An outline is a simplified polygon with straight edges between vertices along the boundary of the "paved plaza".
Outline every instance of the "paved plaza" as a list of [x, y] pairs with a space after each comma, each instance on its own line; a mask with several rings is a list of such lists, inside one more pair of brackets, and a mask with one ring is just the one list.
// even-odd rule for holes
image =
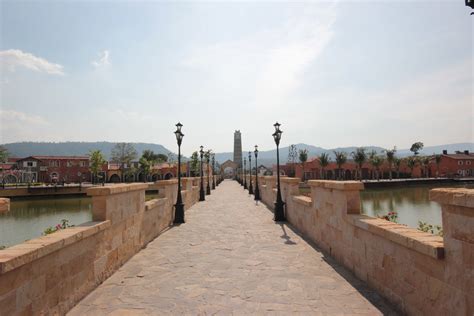
[[385, 314], [395, 314], [389, 305], [376, 293], [316, 247], [303, 240], [290, 226], [274, 223], [272, 213], [264, 204], [257, 204], [237, 182], [226, 180], [203, 202], [198, 203], [186, 212], [186, 223], [169, 229], [131, 259], [112, 276], [80, 302], [69, 314], [74, 315], [92, 315], [199, 314], [203, 315], [212, 314], [283, 314], [333, 315], [352, 314], [374, 315]]

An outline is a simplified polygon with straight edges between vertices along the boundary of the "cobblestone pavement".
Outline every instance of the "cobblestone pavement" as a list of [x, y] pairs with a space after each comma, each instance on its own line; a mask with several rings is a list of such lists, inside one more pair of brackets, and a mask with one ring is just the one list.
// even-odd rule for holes
[[203, 202], [198, 203], [186, 212], [186, 224], [170, 228], [132, 258], [113, 275], [85, 298], [71, 311], [69, 315], [87, 315], [198, 314], [283, 314], [335, 315], [340, 314], [359, 314], [374, 315], [394, 313], [381, 297], [330, 258], [298, 236], [289, 226], [273, 223], [272, 212], [261, 203], [257, 204], [237, 182], [226, 180]]

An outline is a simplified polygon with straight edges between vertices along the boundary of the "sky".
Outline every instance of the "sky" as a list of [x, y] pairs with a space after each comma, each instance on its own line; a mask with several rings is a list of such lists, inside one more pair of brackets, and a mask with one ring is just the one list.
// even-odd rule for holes
[[232, 151], [234, 130], [241, 130], [244, 150], [256, 144], [263, 150], [275, 148], [272, 135], [275, 121], [281, 122], [283, 132], [281, 146], [297, 143], [305, 143], [326, 148], [375, 145], [387, 148], [406, 148], [416, 141], [423, 141], [425, 146], [461, 142], [474, 142], [473, 63], [473, 17], [463, 1], [310, 1], [302, 2], [236, 1], [190, 2], [136, 1], [2, 1], [0, 8], [0, 143], [23, 141], [115, 141], [160, 143], [175, 152], [177, 144], [173, 133], [178, 120], [184, 125], [182, 153], [188, 155], [202, 145], [217, 152]]

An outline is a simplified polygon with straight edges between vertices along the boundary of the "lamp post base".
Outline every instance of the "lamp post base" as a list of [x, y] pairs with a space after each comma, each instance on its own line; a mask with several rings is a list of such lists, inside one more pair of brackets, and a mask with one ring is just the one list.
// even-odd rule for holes
[[178, 204], [175, 204], [175, 213], [174, 224], [178, 224], [185, 223], [184, 216], [184, 204], [182, 203]]
[[261, 200], [260, 195], [259, 188], [260, 187], [256, 186], [254, 194], [254, 200], [257, 201]]
[[277, 222], [286, 221], [285, 215], [284, 212], [284, 203], [279, 201], [277, 201], [276, 203], [275, 201], [274, 221]]
[[211, 190], [209, 184], [208, 184], [206, 188], [206, 195], [210, 195], [211, 194]]
[[199, 201], [205, 201], [205, 193], [202, 187], [200, 190], [200, 196]]

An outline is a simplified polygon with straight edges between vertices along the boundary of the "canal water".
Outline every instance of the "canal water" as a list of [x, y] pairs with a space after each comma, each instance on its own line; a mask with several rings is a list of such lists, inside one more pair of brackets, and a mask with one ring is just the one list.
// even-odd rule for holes
[[442, 225], [441, 212], [441, 206], [436, 202], [429, 201], [429, 191], [434, 188], [447, 187], [455, 187], [474, 188], [474, 184], [459, 183], [461, 184], [433, 185], [413, 185], [401, 187], [397, 187], [375, 188], [367, 189], [361, 192], [362, 213], [375, 217], [385, 215], [390, 212], [396, 212], [398, 215], [398, 222], [417, 229], [419, 220], [432, 225]]
[[[92, 220], [91, 198], [85, 197], [54, 197], [52, 198], [32, 198], [20, 200], [12, 200], [10, 213], [0, 214], [0, 246], [10, 246], [21, 243], [30, 239], [40, 237], [46, 228], [59, 224], [65, 218], [73, 225], [77, 225]], [[389, 212], [398, 212], [398, 222], [414, 228], [418, 228], [418, 221], [423, 221], [433, 225], [441, 225], [441, 209], [439, 204], [429, 201], [429, 190], [441, 185], [428, 185], [397, 187], [374, 189], [367, 189], [361, 192], [362, 213], [375, 217], [385, 215]], [[446, 187], [465, 187], [474, 188], [474, 184], [450, 184]], [[158, 197], [158, 193], [146, 194], [146, 200]]]
[[21, 243], [27, 240], [40, 237], [46, 228], [60, 224], [62, 219], [67, 219], [71, 225], [76, 225], [92, 220], [92, 209], [91, 207], [92, 199], [87, 197], [52, 197], [50, 198], [31, 198], [11, 201], [10, 212], [2, 214], [0, 214], [0, 246], [9, 246]]

